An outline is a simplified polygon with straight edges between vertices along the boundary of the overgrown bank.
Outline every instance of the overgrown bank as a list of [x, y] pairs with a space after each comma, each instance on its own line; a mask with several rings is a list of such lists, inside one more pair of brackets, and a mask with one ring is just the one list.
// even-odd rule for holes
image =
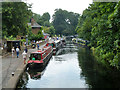
[[90, 41], [89, 47], [90, 45], [90, 47], [95, 49], [95, 55], [99, 58], [100, 62], [104, 63], [108, 62], [111, 66], [119, 68], [120, 66], [120, 11], [120, 2], [116, 3], [118, 2], [94, 2], [93, 4], [89, 4], [91, 5], [85, 10], [84, 11], [82, 15], [80, 16], [79, 21], [79, 22], [76, 29], [79, 35], [79, 37]]

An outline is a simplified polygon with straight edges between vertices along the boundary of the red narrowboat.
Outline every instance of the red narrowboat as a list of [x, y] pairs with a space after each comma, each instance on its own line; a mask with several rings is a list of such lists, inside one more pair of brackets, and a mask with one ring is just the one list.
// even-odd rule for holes
[[31, 53], [29, 59], [27, 63], [28, 63], [28, 67], [31, 67], [29, 68], [34, 67], [39, 67], [40, 65], [40, 67], [45, 65], [49, 60], [52, 56], [53, 52], [52, 46], [45, 46], [41, 49], [43, 50], [39, 50], [35, 52], [33, 52]]
[[58, 50], [62, 47], [62, 42], [59, 40], [55, 40], [57, 41], [49, 42], [45, 45], [48, 46], [52, 46], [53, 48], [53, 55], [55, 55]]

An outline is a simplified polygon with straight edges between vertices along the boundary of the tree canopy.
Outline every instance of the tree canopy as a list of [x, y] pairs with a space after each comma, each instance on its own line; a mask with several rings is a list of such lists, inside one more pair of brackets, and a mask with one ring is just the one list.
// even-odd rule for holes
[[109, 64], [118, 68], [119, 65], [120, 67], [120, 12], [119, 14], [120, 6], [120, 1], [119, 3], [115, 2], [95, 2], [89, 6], [86, 10], [85, 9], [83, 13], [79, 18], [79, 22], [77, 26], [76, 30], [78, 33], [80, 38], [82, 38], [90, 41], [90, 47], [94, 47], [95, 49], [96, 54], [103, 63], [108, 62]]
[[42, 15], [42, 16], [38, 14], [34, 13], [33, 16], [33, 17], [38, 24], [42, 26], [48, 26], [49, 28], [50, 24], [50, 21], [49, 23], [50, 18], [50, 14], [47, 12]]
[[27, 24], [29, 20], [32, 15], [32, 13], [30, 9], [30, 5], [25, 4], [27, 3], [21, 2], [15, 2], [17, 3], [11, 2], [2, 2], [2, 33], [3, 37], [5, 36], [9, 36], [13, 35], [15, 37], [18, 35], [25, 35], [27, 32]]
[[72, 35], [76, 34], [75, 29], [77, 25], [78, 21], [79, 14], [71, 12], [69, 12], [65, 10], [60, 9], [56, 9], [54, 14], [53, 17], [53, 22], [52, 22], [54, 27], [56, 31], [57, 36], [58, 34], [63, 35]]

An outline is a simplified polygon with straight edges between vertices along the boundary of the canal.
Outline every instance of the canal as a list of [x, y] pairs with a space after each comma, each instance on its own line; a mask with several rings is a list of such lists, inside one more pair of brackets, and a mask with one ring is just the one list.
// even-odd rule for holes
[[91, 51], [87, 48], [79, 46], [76, 46], [70, 42], [66, 44], [66, 46], [60, 49], [55, 56], [52, 56], [52, 57], [46, 66], [45, 68], [35, 70], [37, 69], [30, 70], [27, 68], [22, 75], [17, 85], [17, 88], [120, 88], [120, 71], [114, 70], [108, 67], [105, 67], [100, 64], [101, 63], [96, 62], [96, 61]]

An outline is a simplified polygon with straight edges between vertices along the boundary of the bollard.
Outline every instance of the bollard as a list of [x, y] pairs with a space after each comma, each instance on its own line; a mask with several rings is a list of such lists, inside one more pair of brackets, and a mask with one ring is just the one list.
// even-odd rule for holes
[[12, 76], [14, 76], [14, 72], [12, 72]]

